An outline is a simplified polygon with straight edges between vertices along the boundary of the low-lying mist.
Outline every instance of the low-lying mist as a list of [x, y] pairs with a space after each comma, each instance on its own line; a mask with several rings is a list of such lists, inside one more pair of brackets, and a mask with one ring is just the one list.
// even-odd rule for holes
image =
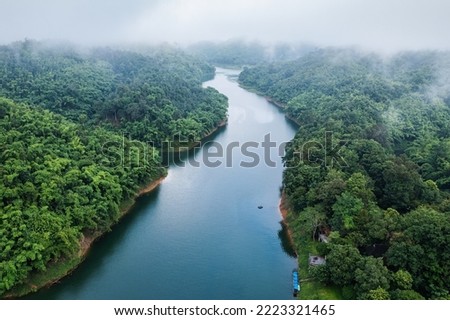
[[414, 0], [405, 5], [404, 1], [396, 0], [359, 1], [353, 0], [299, 0], [245, 0], [214, 1], [194, 0], [187, 1], [177, 0], [129, 1], [107, 0], [92, 1], [84, 0], [68, 0], [64, 1], [48, 0], [37, 1], [23, 0], [4, 0], [2, 4], [0, 24], [0, 43], [5, 44], [27, 38], [41, 40], [65, 40], [84, 45], [110, 45], [142, 43], [146, 44], [167, 43], [185, 46], [202, 41], [214, 41], [221, 42], [239, 38], [249, 41], [258, 41], [264, 45], [278, 43], [312, 43], [317, 46], [354, 46], [379, 52], [390, 53], [404, 50], [443, 49], [450, 49], [448, 12], [450, 11], [450, 2], [443, 0]]

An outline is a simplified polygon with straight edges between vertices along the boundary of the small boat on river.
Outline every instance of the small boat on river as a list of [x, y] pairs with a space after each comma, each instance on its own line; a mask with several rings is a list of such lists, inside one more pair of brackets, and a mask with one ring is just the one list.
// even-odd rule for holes
[[298, 293], [300, 290], [300, 284], [299, 280], [298, 271], [297, 269], [294, 269], [292, 273], [293, 289], [293, 296], [296, 297], [297, 297]]

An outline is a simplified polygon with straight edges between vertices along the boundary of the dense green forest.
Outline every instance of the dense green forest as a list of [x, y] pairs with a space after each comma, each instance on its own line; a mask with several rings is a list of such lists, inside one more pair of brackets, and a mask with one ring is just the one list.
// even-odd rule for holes
[[211, 88], [202, 88], [200, 83], [214, 76], [213, 67], [177, 50], [166, 47], [154, 48], [143, 53], [103, 48], [80, 51], [69, 45], [52, 45], [28, 40], [0, 47], [0, 191], [0, 295], [22, 283], [32, 274], [45, 271], [49, 267], [79, 254], [82, 237], [105, 232], [121, 215], [121, 205], [133, 198], [141, 187], [166, 174], [161, 164], [159, 153], [152, 146], [159, 147], [162, 141], [178, 139], [193, 141], [202, 138], [226, 118], [227, 98]]
[[197, 140], [209, 132], [225, 119], [227, 105], [225, 97], [212, 88], [201, 88], [201, 82], [213, 77], [214, 73], [213, 67], [176, 49], [165, 47], [149, 49], [144, 53], [104, 48], [93, 49], [83, 52], [69, 45], [55, 46], [28, 40], [7, 46], [0, 46], [0, 60], [3, 66], [0, 70], [0, 95], [17, 101], [41, 106], [49, 110], [60, 114], [77, 123], [86, 122], [90, 125], [101, 125], [106, 128], [121, 133], [126, 133], [134, 139], [158, 144], [163, 140], [178, 136], [182, 139]]
[[[315, 51], [294, 61], [269, 64], [244, 69], [239, 78], [241, 85], [251, 88], [284, 106], [287, 116], [299, 124], [298, 132], [287, 149], [283, 185], [290, 211], [288, 219], [300, 258], [307, 259], [308, 253], [301, 252], [308, 249], [327, 257], [325, 266], [310, 267], [306, 276], [315, 278], [317, 282], [340, 290], [342, 298], [377, 299], [446, 299], [450, 298], [450, 136], [450, 91], [448, 86], [450, 54], [433, 52], [402, 53], [389, 58], [347, 50], [324, 49]], [[329, 243], [317, 243], [319, 234], [327, 234]]]
[[186, 50], [204, 60], [221, 66], [239, 68], [245, 65], [255, 65], [273, 61], [284, 61], [293, 60], [305, 54], [314, 48], [308, 45], [295, 45], [283, 43], [269, 45], [260, 43], [255, 41], [251, 42], [237, 39], [223, 42], [202, 42], [191, 45]]

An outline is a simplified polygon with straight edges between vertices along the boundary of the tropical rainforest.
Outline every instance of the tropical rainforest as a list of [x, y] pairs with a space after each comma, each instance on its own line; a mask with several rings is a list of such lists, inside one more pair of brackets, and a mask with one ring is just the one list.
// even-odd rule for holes
[[123, 49], [101, 48], [81, 49], [68, 44], [56, 44], [27, 40], [0, 47], [0, 296], [25, 283], [31, 277], [81, 254], [83, 239], [108, 231], [121, 216], [127, 203], [145, 186], [166, 174], [159, 151], [167, 141], [194, 143], [207, 135], [223, 122], [227, 115], [227, 98], [212, 88], [203, 88], [201, 83], [214, 77], [214, 68], [207, 62], [228, 66], [246, 65], [239, 77], [240, 84], [267, 97], [284, 109], [286, 116], [298, 124], [297, 135], [286, 148], [283, 193], [289, 211], [287, 219], [299, 257], [299, 266], [306, 266], [309, 252], [326, 257], [326, 264], [301, 269], [301, 275], [313, 280], [314, 285], [339, 291], [340, 297], [350, 299], [450, 299], [450, 93], [450, 54], [443, 52], [406, 52], [387, 57], [346, 49], [329, 49], [295, 48], [281, 45], [271, 48], [254, 43], [230, 42], [222, 44], [202, 43], [188, 47], [189, 54], [169, 46]]
[[[259, 92], [284, 108], [287, 116], [298, 124], [298, 132], [286, 150], [283, 189], [289, 209], [288, 220], [300, 258], [308, 259], [302, 251], [313, 248], [316, 254], [326, 257], [326, 264], [309, 268], [306, 276], [331, 288], [337, 288], [345, 299], [449, 299], [450, 294], [450, 125], [449, 54], [444, 52], [423, 52], [403, 53], [385, 57], [349, 50], [323, 49], [308, 53], [293, 61], [269, 63], [244, 69], [239, 78], [241, 85]], [[321, 244], [319, 238], [326, 239]]]
[[297, 58], [314, 49], [314, 47], [303, 44], [297, 46], [290, 44], [281, 43], [274, 45], [269, 45], [254, 41], [254, 42], [233, 39], [223, 42], [201, 42], [190, 45], [187, 49], [188, 52], [204, 60], [219, 66], [228, 67], [239, 69], [243, 66], [248, 66], [261, 64], [274, 61], [289, 61]]
[[165, 141], [196, 141], [207, 135], [226, 119], [227, 98], [211, 88], [202, 88], [202, 82], [214, 76], [214, 67], [180, 51], [166, 46], [142, 49], [133, 51], [105, 48], [82, 50], [67, 44], [54, 44], [27, 40], [0, 47], [0, 295], [25, 282], [28, 277], [79, 254], [82, 238], [107, 231], [120, 217], [123, 205], [135, 196], [140, 188], [165, 175], [158, 150]]

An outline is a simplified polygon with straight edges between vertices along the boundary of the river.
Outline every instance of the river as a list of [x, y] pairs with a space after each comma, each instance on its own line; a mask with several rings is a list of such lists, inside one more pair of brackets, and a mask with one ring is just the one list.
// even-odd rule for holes
[[[229, 98], [229, 120], [227, 125], [208, 138], [201, 148], [183, 156], [184, 160], [170, 166], [168, 176], [155, 191], [140, 198], [129, 214], [107, 234], [95, 243], [87, 258], [72, 274], [53, 286], [27, 297], [33, 299], [292, 299], [291, 272], [296, 266], [296, 260], [286, 238], [286, 232], [280, 223], [281, 218], [278, 208], [283, 167], [278, 148], [263, 148], [261, 144], [268, 133], [276, 145], [291, 140], [295, 133], [295, 126], [287, 120], [279, 109], [261, 97], [242, 88], [236, 82], [238, 71], [218, 68], [214, 79], [203, 84], [215, 88]], [[221, 146], [224, 152], [223, 156], [210, 157], [204, 161], [206, 156], [216, 152]], [[235, 147], [227, 152], [227, 146], [242, 145], [247, 142], [255, 142], [246, 145], [246, 151]], [[250, 168], [257, 155], [261, 159], [259, 164]], [[270, 157], [264, 161], [264, 150], [270, 149]], [[257, 142], [258, 148], [252, 147]]]

